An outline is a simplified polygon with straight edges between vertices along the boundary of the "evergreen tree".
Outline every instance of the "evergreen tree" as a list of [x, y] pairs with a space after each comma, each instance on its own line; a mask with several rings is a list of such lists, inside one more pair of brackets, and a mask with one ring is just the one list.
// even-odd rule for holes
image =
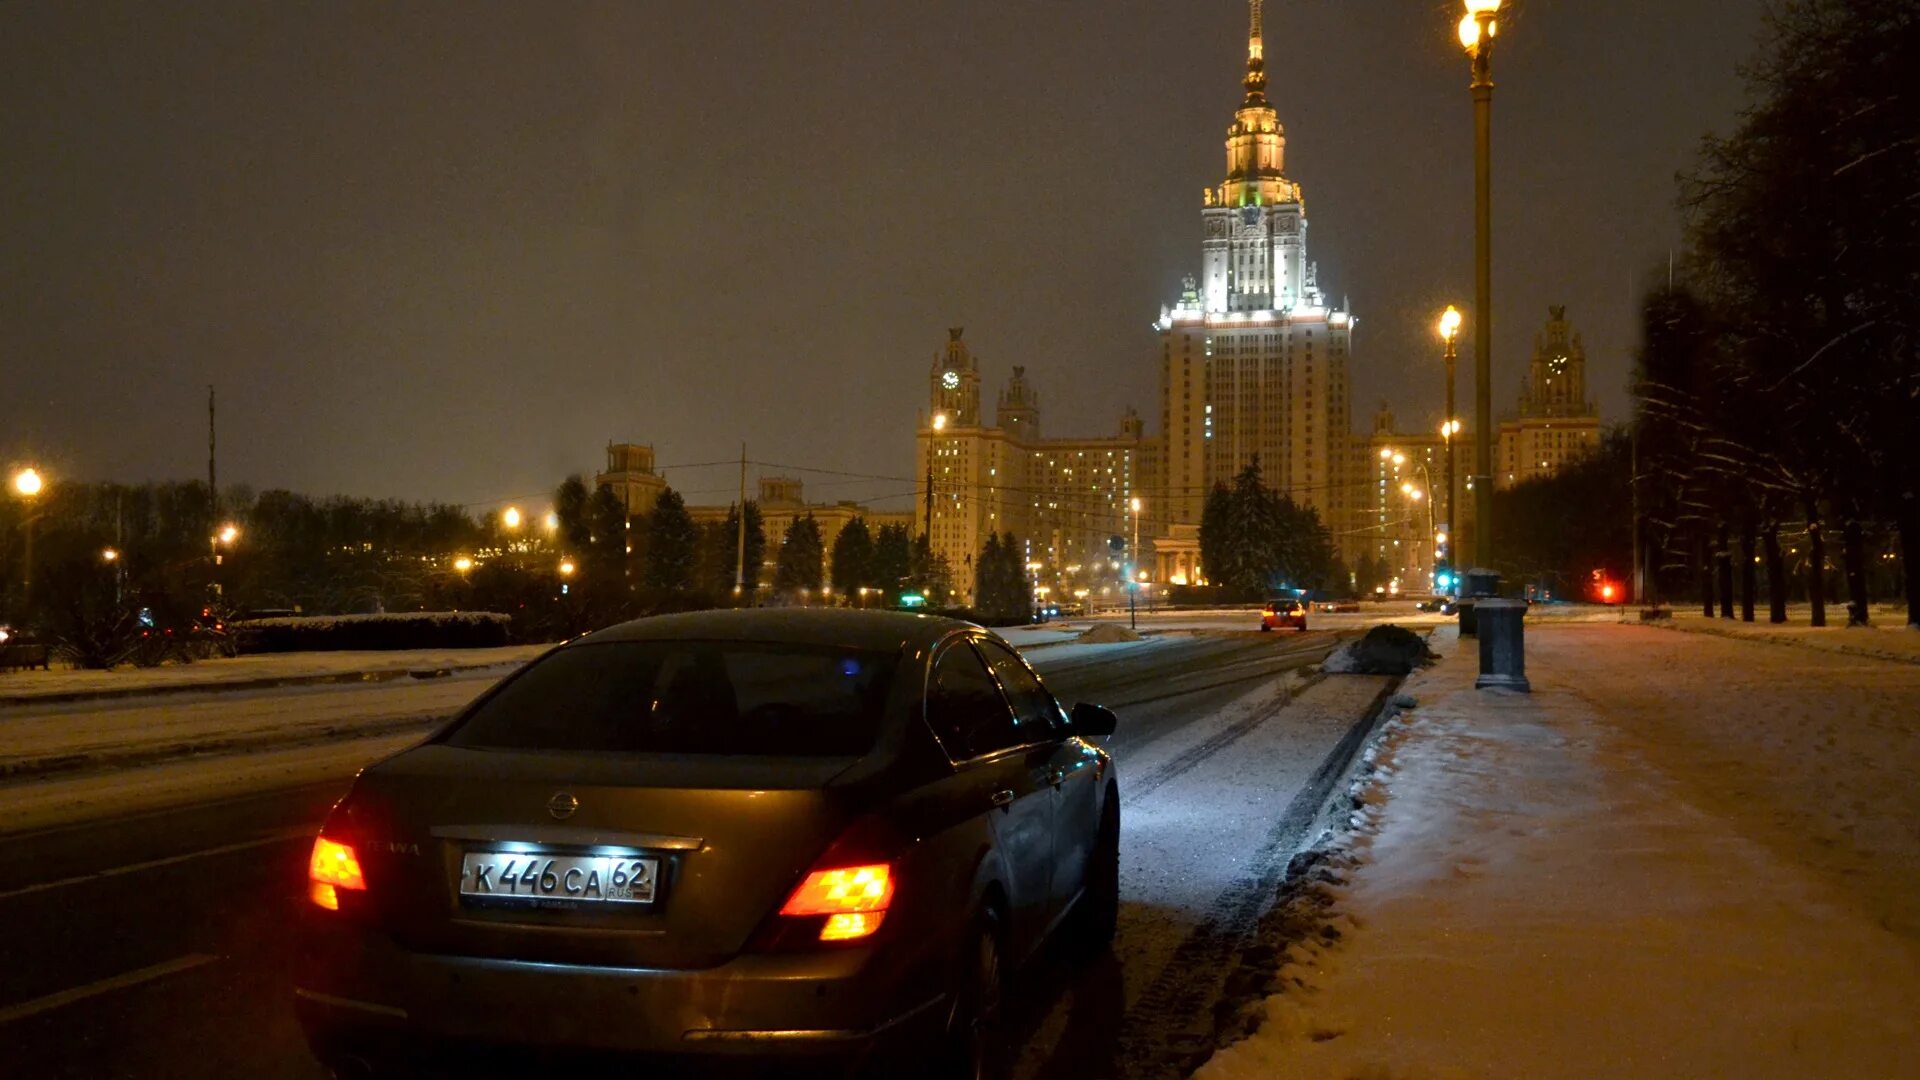
[[915, 542], [907, 527], [901, 524], [889, 524], [881, 527], [876, 534], [872, 564], [872, 580], [874, 585], [882, 590], [889, 602], [895, 602], [906, 586], [913, 570], [913, 554]]
[[715, 601], [725, 602], [732, 596], [735, 574], [737, 535], [728, 531], [726, 523], [721, 521], [709, 521], [699, 525], [697, 533], [695, 579], [697, 589]]
[[1227, 551], [1235, 542], [1231, 536], [1230, 510], [1232, 501], [1231, 493], [1224, 483], [1217, 482], [1209, 492], [1203, 507], [1200, 536], [1201, 567], [1208, 580], [1218, 582], [1220, 570], [1227, 562]]
[[907, 579], [909, 588], [923, 596], [928, 607], [945, 607], [950, 603], [952, 591], [952, 569], [946, 558], [932, 551], [928, 538], [923, 534], [913, 540], [911, 567]]
[[668, 591], [685, 591], [695, 588], [695, 571], [697, 552], [698, 532], [681, 496], [669, 487], [661, 493], [646, 520], [647, 547], [643, 578], [647, 588]]
[[822, 584], [825, 558], [824, 542], [818, 525], [810, 512], [794, 519], [787, 528], [777, 557], [774, 586], [779, 593], [791, 596], [803, 590], [816, 593]]
[[992, 620], [1000, 614], [1002, 600], [1000, 576], [1003, 550], [998, 534], [990, 533], [976, 557], [974, 569], [974, 608], [985, 618]]
[[631, 539], [624, 506], [608, 487], [600, 487], [593, 492], [586, 503], [586, 518], [590, 533], [590, 545], [579, 554], [596, 579], [595, 588], [614, 581], [624, 581]]
[[830, 579], [835, 592], [857, 602], [859, 588], [873, 586], [875, 547], [873, 537], [863, 517], [854, 517], [837, 535], [832, 549]]
[[556, 490], [554, 496], [554, 510], [559, 526], [557, 539], [565, 554], [583, 555], [591, 545], [592, 529], [588, 507], [592, 494], [580, 474], [574, 474], [567, 477]]
[[1330, 582], [1335, 564], [1332, 538], [1316, 512], [1270, 490], [1263, 484], [1257, 455], [1237, 474], [1231, 487], [1217, 484], [1207, 498], [1201, 521], [1201, 561], [1210, 582], [1243, 596], [1260, 597], [1278, 588], [1312, 589]]

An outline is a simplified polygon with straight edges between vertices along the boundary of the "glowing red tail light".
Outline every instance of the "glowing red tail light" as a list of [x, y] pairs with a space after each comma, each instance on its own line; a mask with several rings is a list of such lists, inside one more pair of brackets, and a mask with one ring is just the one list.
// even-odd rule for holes
[[310, 874], [309, 897], [317, 905], [330, 910], [339, 910], [338, 890], [364, 891], [367, 885], [356, 853], [350, 845], [321, 836], [316, 838], [310, 859]]
[[895, 881], [891, 864], [879, 863], [812, 871], [794, 890], [780, 910], [780, 916], [792, 918], [827, 917], [818, 934], [818, 941], [845, 941], [869, 936], [879, 929], [894, 895]]

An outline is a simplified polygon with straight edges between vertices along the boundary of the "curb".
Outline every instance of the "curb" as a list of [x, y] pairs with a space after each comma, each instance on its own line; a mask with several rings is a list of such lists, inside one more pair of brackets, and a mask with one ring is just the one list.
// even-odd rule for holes
[[291, 730], [268, 730], [242, 735], [209, 738], [133, 748], [70, 752], [0, 762], [0, 785], [79, 775], [108, 770], [146, 767], [190, 759], [264, 753], [329, 742], [343, 743], [427, 731], [446, 722], [452, 714], [394, 718], [351, 727], [332, 725]]
[[219, 693], [272, 688], [353, 683], [379, 683], [408, 678], [438, 678], [460, 673], [522, 665], [526, 660], [497, 660], [481, 663], [441, 667], [261, 677], [217, 682], [170, 684], [23, 695], [0, 696], [0, 707], [24, 707], [164, 695]]

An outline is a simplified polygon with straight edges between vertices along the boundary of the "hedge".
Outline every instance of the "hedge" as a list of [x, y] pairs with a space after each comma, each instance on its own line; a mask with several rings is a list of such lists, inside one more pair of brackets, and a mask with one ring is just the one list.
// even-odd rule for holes
[[487, 612], [421, 612], [411, 613], [276, 618], [236, 621], [231, 626], [240, 653], [276, 653], [306, 651], [384, 650], [439, 648], [479, 648], [503, 646], [509, 643], [510, 615]]

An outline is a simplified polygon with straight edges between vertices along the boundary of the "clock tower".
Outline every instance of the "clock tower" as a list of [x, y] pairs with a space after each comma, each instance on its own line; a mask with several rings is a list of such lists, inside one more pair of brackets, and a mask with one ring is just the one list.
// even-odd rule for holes
[[979, 403], [980, 399], [978, 363], [963, 340], [963, 327], [949, 327], [949, 339], [944, 349], [934, 355], [930, 375], [930, 419], [941, 416], [940, 425], [964, 428], [977, 427], [980, 423]]

